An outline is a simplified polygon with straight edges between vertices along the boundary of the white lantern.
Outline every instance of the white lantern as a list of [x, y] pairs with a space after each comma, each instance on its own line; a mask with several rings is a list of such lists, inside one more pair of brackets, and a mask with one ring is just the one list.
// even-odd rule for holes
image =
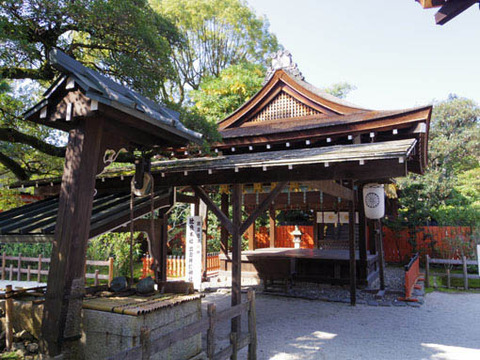
[[365, 216], [370, 219], [380, 219], [384, 216], [385, 212], [385, 201], [384, 184], [379, 184], [371, 183], [365, 185], [363, 189]]

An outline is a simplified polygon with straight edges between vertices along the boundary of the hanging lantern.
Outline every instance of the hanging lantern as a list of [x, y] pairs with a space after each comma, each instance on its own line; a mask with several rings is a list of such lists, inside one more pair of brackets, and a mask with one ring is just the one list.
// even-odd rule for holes
[[365, 185], [363, 189], [365, 216], [370, 219], [380, 219], [384, 216], [385, 212], [385, 199], [384, 184], [379, 184], [371, 183]]

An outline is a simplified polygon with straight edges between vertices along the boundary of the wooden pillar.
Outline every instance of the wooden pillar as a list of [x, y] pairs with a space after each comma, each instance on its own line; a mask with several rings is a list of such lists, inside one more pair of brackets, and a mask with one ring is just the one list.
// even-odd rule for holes
[[276, 220], [276, 213], [275, 208], [272, 204], [269, 209], [269, 232], [270, 244], [270, 248], [274, 248], [275, 246], [275, 240]]
[[375, 229], [375, 225], [374, 220], [367, 220], [368, 235], [368, 239], [370, 251], [371, 254], [377, 254], [376, 239]]
[[101, 156], [101, 147], [104, 119], [96, 118], [89, 118], [80, 123], [79, 127], [70, 131], [66, 152], [59, 202], [59, 206], [51, 259], [47, 290], [42, 323], [42, 348], [52, 357], [64, 352], [65, 358], [74, 359], [79, 358], [79, 342], [81, 335], [81, 311], [85, 285], [84, 283], [86, 248], [90, 230], [90, 222], [97, 169], [98, 163]]
[[[231, 305], [235, 306], [241, 303], [241, 236], [240, 227], [242, 223], [241, 205], [242, 195], [241, 184], [233, 184], [232, 202], [233, 216], [232, 251], [232, 292]], [[240, 334], [241, 325], [240, 316], [232, 318], [231, 327], [232, 332]]]
[[381, 220], [376, 220], [374, 222], [375, 226], [375, 230], [376, 246], [378, 255], [379, 267], [380, 287], [380, 291], [385, 289], [385, 267], [383, 247], [383, 235], [382, 231]]
[[[349, 203], [349, 248], [350, 270], [350, 304], [355, 307], [356, 304], [356, 262], [355, 239], [355, 202], [354, 197]], [[354, 192], [354, 188], [353, 181], [350, 181], [350, 188], [352, 189], [352, 193]]]
[[256, 247], [255, 240], [255, 221], [253, 221], [253, 222], [247, 230], [248, 246], [248, 250], [255, 250], [255, 245]]
[[161, 229], [159, 236], [160, 236], [160, 250], [161, 248], [159, 262], [160, 274], [157, 281], [166, 282], [167, 280], [167, 255], [168, 249], [167, 251], [168, 235], [168, 211], [162, 214], [160, 219], [161, 223], [160, 229]]
[[[222, 253], [226, 256], [228, 255], [228, 243], [229, 233], [227, 229], [226, 229], [224, 225], [221, 225], [221, 249]], [[221, 209], [222, 213], [226, 215], [227, 219], [229, 216], [229, 203], [228, 194], [223, 193], [222, 195], [221, 193]]]
[[358, 201], [359, 226], [358, 224], [359, 232], [358, 231], [359, 236], [358, 241], [359, 247], [359, 273], [359, 278], [367, 280], [368, 276], [367, 251], [366, 217], [365, 216], [363, 198], [363, 185], [358, 190], [355, 197]]
[[317, 212], [316, 208], [314, 211], [313, 222], [313, 234], [314, 248], [317, 249], [319, 248], [318, 233], [317, 213]]

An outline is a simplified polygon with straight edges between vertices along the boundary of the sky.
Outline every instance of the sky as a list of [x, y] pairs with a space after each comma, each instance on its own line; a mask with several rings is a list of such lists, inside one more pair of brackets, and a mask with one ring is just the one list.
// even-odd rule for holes
[[436, 25], [434, 19], [435, 9], [425, 10], [413, 0], [246, 0], [257, 14], [266, 16], [270, 23], [270, 31], [276, 35], [279, 41], [292, 55], [306, 81], [321, 88], [340, 82], [347, 82], [357, 88], [346, 97], [348, 101], [360, 106], [373, 109], [399, 109], [425, 105], [446, 99], [450, 93], [469, 98], [480, 104], [480, 12], [477, 4], [442, 26]]

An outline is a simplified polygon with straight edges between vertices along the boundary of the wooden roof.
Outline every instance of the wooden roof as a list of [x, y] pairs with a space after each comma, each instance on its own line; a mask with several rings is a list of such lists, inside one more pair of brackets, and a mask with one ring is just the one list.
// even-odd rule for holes
[[[0, 242], [47, 242], [53, 240], [59, 204], [59, 198], [57, 196], [0, 213]], [[130, 221], [130, 192], [125, 192], [109, 194], [99, 194], [94, 198], [91, 219], [89, 239], [122, 226]], [[140, 218], [151, 211], [151, 201], [150, 196], [136, 198], [134, 202], [134, 219]], [[154, 208], [158, 209], [173, 202], [173, 194], [171, 189], [163, 189], [156, 192], [154, 199]]]
[[277, 69], [260, 91], [233, 113], [218, 123], [223, 142], [214, 144], [215, 149], [225, 154], [259, 152], [270, 150], [283, 150], [299, 148], [319, 147], [376, 141], [386, 141], [413, 138], [418, 140], [414, 159], [409, 159], [412, 163], [411, 170], [421, 174], [426, 166], [429, 124], [432, 110], [431, 105], [409, 109], [384, 111], [361, 108], [324, 92], [284, 69]]
[[191, 141], [200, 142], [201, 134], [185, 128], [178, 118], [178, 113], [145, 97], [93, 70], [85, 67], [80, 63], [57, 49], [53, 49], [49, 55], [49, 60], [62, 74], [44, 94], [44, 99], [25, 113], [25, 119], [61, 130], [67, 131], [76, 126], [78, 120], [90, 117], [103, 117], [109, 120], [109, 132], [127, 139], [136, 144], [154, 146], [184, 145]]
[[475, 4], [479, 2], [479, 0], [415, 0], [420, 3], [423, 8], [427, 9], [432, 8], [441, 7], [439, 11], [435, 15], [435, 20], [437, 25], [443, 25], [451, 20]]

